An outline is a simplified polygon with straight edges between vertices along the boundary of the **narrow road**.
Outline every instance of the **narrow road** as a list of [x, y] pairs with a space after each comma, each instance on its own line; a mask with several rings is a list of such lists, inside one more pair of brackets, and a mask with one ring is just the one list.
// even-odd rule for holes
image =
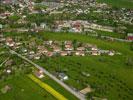
[[17, 56], [26, 61], [33, 65], [40, 70], [41, 70], [52, 79], [55, 81], [67, 90], [75, 96], [80, 100], [86, 100], [84, 95], [83, 95], [80, 93], [76, 91], [75, 91], [68, 86], [64, 83], [58, 79], [46, 70], [42, 67], [33, 62], [20, 54], [19, 54], [16, 52], [12, 50], [10, 50], [10, 53], [17, 55]]
[[[101, 39], [102, 38], [112, 39], [120, 42], [132, 42], [132, 40], [129, 40], [117, 38], [114, 37], [101, 35]], [[91, 34], [89, 34], [86, 36], [98, 37], [98, 35], [94, 34], [95, 35]]]
[[9, 56], [7, 59], [0, 64], [0, 67], [2, 67], [4, 63], [5, 63], [9, 60]]

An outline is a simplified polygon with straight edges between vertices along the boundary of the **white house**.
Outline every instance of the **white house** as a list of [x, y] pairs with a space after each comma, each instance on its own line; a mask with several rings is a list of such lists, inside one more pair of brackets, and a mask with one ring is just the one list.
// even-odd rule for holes
[[68, 76], [64, 73], [60, 73], [59, 76], [60, 80], [64, 81], [67, 80], [68, 80]]

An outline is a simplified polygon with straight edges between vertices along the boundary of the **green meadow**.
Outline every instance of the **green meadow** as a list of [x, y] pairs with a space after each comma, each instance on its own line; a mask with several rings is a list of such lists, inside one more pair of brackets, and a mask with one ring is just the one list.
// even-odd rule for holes
[[106, 3], [114, 7], [123, 8], [128, 8], [133, 9], [133, 0], [97, 0], [97, 1], [102, 3]]
[[6, 93], [1, 93], [0, 91], [0, 100], [19, 100], [17, 99], [22, 100], [32, 100], [30, 99], [35, 100], [56, 100], [53, 96], [48, 93], [43, 89], [36, 84], [25, 75], [21, 76], [13, 76], [9, 78], [9, 79], [2, 82], [0, 82], [0, 89], [1, 89], [7, 85], [10, 86], [11, 90], [10, 90]]

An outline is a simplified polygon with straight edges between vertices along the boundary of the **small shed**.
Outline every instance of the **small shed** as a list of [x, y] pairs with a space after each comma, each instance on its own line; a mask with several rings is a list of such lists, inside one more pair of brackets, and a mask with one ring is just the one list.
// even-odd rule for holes
[[92, 92], [92, 90], [90, 86], [87, 86], [87, 87], [81, 90], [80, 93], [81, 93], [85, 95], [88, 93]]

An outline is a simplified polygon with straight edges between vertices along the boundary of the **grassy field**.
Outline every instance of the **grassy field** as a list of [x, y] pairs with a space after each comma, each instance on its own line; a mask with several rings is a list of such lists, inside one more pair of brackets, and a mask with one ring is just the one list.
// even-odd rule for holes
[[102, 3], [106, 3], [115, 7], [121, 8], [125, 7], [123, 8], [129, 8], [133, 9], [133, 0], [97, 0], [97, 1]]
[[125, 39], [126, 35], [126, 34], [119, 33], [111, 32], [102, 31], [96, 30], [97, 33], [103, 35], [104, 36], [108, 36], [116, 38]]
[[0, 89], [4, 87], [5, 85], [9, 85], [11, 88], [11, 90], [4, 94], [3, 95], [0, 91], [0, 100], [18, 100], [19, 97], [19, 100], [42, 100], [46, 99], [44, 100], [56, 100], [53, 96], [48, 93], [43, 89], [33, 82], [28, 77], [23, 75], [24, 76], [13, 76], [9, 79], [3, 82], [0, 82]]

